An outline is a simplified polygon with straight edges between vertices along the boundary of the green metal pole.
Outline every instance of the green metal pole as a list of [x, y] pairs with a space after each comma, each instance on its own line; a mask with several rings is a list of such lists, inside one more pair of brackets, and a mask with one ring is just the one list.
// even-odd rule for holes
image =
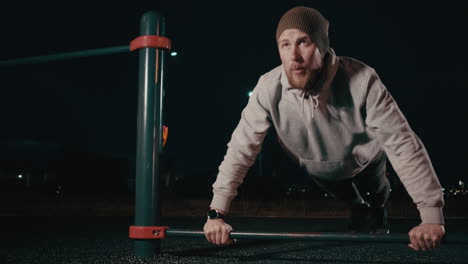
[[[159, 96], [157, 99], [159, 102], [159, 114], [155, 123], [158, 125], [159, 135], [162, 135], [163, 119], [164, 102], [165, 88], [165, 65], [166, 51], [159, 48], [158, 52], [159, 52], [158, 56], [160, 60], [160, 67], [158, 84], [158, 88]], [[166, 36], [166, 24], [165, 17], [162, 16], [160, 19], [160, 25], [158, 35], [161, 36]], [[158, 136], [158, 148], [160, 154], [163, 151], [162, 136]]]
[[[139, 52], [139, 80], [138, 103], [137, 144], [136, 169], [136, 189], [135, 212], [135, 226], [154, 226], [159, 224], [160, 209], [158, 196], [159, 182], [158, 178], [159, 156], [159, 139], [161, 134], [160, 119], [160, 92], [155, 89], [161, 85], [162, 69], [161, 56], [162, 50], [154, 48], [142, 48]], [[149, 11], [142, 15], [140, 26], [140, 31], [141, 35], [157, 35], [164, 32], [160, 29], [163, 25], [162, 20], [162, 16], [155, 12]], [[137, 256], [148, 257], [152, 256], [160, 251], [160, 240], [142, 239], [137, 239], [135, 242], [135, 252]]]
[[64, 60], [70, 59], [87, 57], [103, 55], [108, 55], [113, 54], [130, 52], [129, 45], [124, 45], [122, 46], [116, 46], [104, 48], [92, 49], [70, 52], [39, 56], [30, 57], [13, 59], [8, 60], [0, 61], [0, 67], [7, 67], [19, 65], [39, 63], [46, 62]]

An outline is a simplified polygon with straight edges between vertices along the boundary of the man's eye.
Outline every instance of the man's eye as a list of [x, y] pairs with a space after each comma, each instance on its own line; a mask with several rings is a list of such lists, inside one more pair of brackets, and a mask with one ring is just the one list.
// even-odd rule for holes
[[283, 48], [285, 48], [289, 47], [289, 43], [284, 43], [280, 46]]

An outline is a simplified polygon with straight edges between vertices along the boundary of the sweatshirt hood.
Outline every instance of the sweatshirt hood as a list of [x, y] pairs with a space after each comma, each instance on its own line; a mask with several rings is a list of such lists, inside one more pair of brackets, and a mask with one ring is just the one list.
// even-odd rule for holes
[[325, 103], [328, 99], [330, 95], [330, 87], [333, 80], [339, 67], [338, 58], [335, 53], [333, 49], [330, 48], [326, 55], [324, 57], [324, 69], [320, 72], [320, 76], [314, 86], [304, 90], [293, 87], [289, 82], [283, 64], [282, 71], [280, 81], [283, 88], [287, 90], [287, 92], [301, 97], [301, 116], [305, 115], [304, 114], [304, 101], [308, 100], [312, 100], [312, 106], [311, 119], [314, 115], [314, 110], [319, 107], [320, 103]]

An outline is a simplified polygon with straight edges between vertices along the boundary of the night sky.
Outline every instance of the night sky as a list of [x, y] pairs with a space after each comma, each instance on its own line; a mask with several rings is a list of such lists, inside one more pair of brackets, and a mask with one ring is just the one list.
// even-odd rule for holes
[[[466, 165], [468, 144], [466, 137], [468, 111], [465, 94], [468, 87], [467, 68], [467, 8], [457, 1], [446, 1], [430, 4], [420, 1], [305, 1], [250, 1], [242, 3], [237, 1], [208, 3], [199, 1], [156, 1], [124, 6], [109, 6], [102, 8], [92, 6], [14, 7], [3, 7], [0, 12], [0, 25], [1, 39], [0, 60], [104, 47], [127, 45], [139, 34], [139, 18], [146, 10], [156, 10], [166, 15], [168, 35], [178, 56], [167, 58], [165, 125], [169, 126], [168, 154], [174, 161], [176, 173], [186, 176], [216, 170], [226, 152], [226, 145], [248, 99], [247, 94], [255, 85], [260, 75], [280, 64], [275, 41], [276, 25], [282, 14], [295, 5], [306, 5], [317, 8], [330, 20], [330, 44], [338, 55], [353, 57], [373, 67], [398, 103], [413, 129], [425, 144], [442, 184], [455, 184], [459, 179], [468, 180]], [[99, 156], [123, 158], [133, 162], [135, 157], [138, 60], [137, 52], [66, 61], [1, 68], [0, 111], [1, 128], [0, 135], [3, 146], [10, 144], [34, 145], [42, 156], [55, 155], [54, 149], [63, 148], [73, 151], [91, 153]], [[1, 156], [10, 155], [5, 147]]]

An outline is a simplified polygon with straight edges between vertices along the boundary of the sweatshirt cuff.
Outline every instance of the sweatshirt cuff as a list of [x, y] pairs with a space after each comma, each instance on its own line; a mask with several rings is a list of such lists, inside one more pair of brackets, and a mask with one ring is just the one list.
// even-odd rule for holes
[[211, 208], [215, 208], [223, 211], [227, 214], [229, 211], [232, 199], [230, 199], [221, 195], [217, 194], [214, 194], [213, 197], [212, 201], [210, 205]]
[[422, 224], [430, 223], [435, 224], [444, 224], [444, 220], [442, 211], [442, 207], [422, 207], [424, 208], [419, 208], [420, 215], [422, 222]]

